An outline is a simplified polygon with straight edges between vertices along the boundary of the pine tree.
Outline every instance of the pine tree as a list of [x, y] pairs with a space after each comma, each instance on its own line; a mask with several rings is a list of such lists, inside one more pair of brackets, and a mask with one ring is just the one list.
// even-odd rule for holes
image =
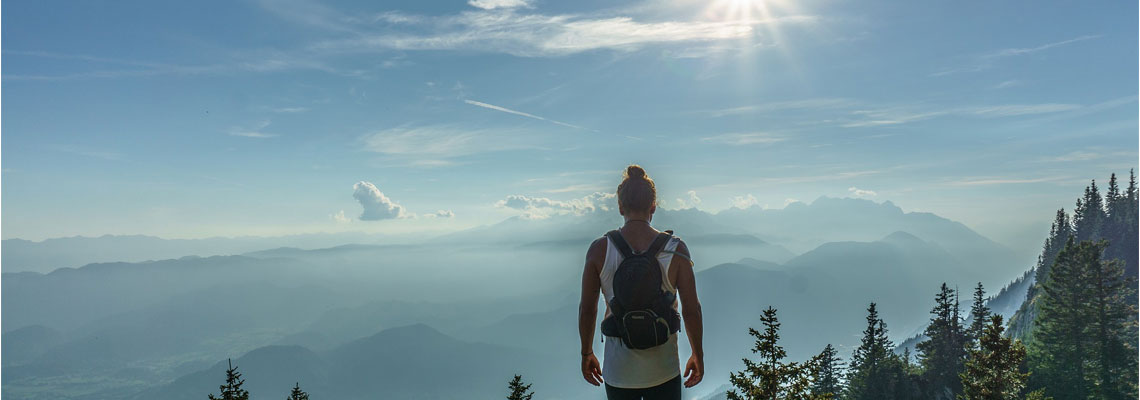
[[309, 400], [309, 395], [299, 388], [299, 382], [297, 382], [289, 395], [286, 400]]
[[959, 306], [956, 292], [943, 283], [935, 299], [937, 304], [931, 311], [931, 321], [924, 333], [928, 339], [917, 344], [916, 347], [919, 353], [919, 358], [924, 370], [924, 376], [929, 386], [931, 399], [953, 399], [961, 390], [958, 375], [962, 370], [965, 356], [966, 334], [959, 318]]
[[1089, 321], [1085, 297], [1091, 292], [1087, 275], [1081, 264], [1081, 255], [1074, 240], [1071, 236], [1058, 256], [1042, 286], [1043, 292], [1030, 346], [1030, 366], [1034, 373], [1030, 378], [1034, 388], [1046, 388], [1046, 392], [1054, 397], [1065, 399], [1085, 398], [1091, 387], [1086, 379], [1086, 363], [1084, 359], [1089, 348], [1084, 332]]
[[1108, 243], [1104, 241], [1075, 243], [1071, 239], [1058, 257], [1050, 275], [1045, 282], [1041, 308], [1030, 349], [1030, 364], [1035, 373], [1031, 381], [1034, 387], [1044, 387], [1047, 392], [1059, 398], [1083, 398], [1089, 396], [1100, 399], [1136, 398], [1136, 351], [1127, 344], [1135, 342], [1135, 327], [1132, 323], [1135, 313], [1130, 300], [1135, 296], [1133, 279], [1125, 276], [1122, 262], [1118, 260], [1103, 261], [1100, 257]]
[[244, 384], [245, 380], [241, 378], [241, 373], [237, 372], [237, 368], [233, 366], [231, 361], [227, 358], [228, 367], [226, 374], [226, 383], [220, 386], [220, 397], [216, 397], [212, 394], [207, 395], [209, 400], [249, 400], [249, 392], [240, 387]]
[[1046, 239], [1041, 253], [1033, 270], [1036, 282], [1028, 288], [1026, 300], [1012, 318], [1010, 326], [1010, 335], [1028, 342], [1030, 339], [1029, 335], [1035, 328], [1035, 321], [1039, 312], [1040, 304], [1038, 300], [1040, 296], [1041, 288], [1053, 265], [1057, 255], [1067, 242], [1074, 234], [1070, 218], [1063, 208], [1057, 211], [1049, 235]]
[[886, 337], [886, 324], [879, 318], [876, 304], [872, 302], [868, 308], [867, 325], [860, 346], [854, 350], [849, 367], [847, 376], [848, 380], [844, 399], [850, 400], [880, 400], [894, 398], [892, 383], [891, 362], [898, 360], [889, 353], [894, 344]]
[[1077, 240], [1079, 241], [1100, 239], [1102, 236], [1102, 230], [1104, 222], [1106, 218], [1104, 209], [1103, 200], [1100, 195], [1094, 179], [1090, 185], [1086, 187], [1083, 198], [1078, 200], [1073, 219], [1073, 223]]
[[785, 350], [778, 344], [780, 323], [777, 318], [776, 309], [769, 307], [762, 314], [761, 321], [764, 327], [763, 333], [749, 327], [749, 334], [756, 339], [752, 352], [759, 356], [758, 363], [744, 357], [745, 370], [730, 373], [730, 382], [734, 388], [727, 393], [727, 398], [733, 400], [820, 400], [833, 398], [828, 394], [811, 394], [813, 364], [819, 364], [819, 359], [814, 359], [804, 363], [789, 362], [785, 364], [782, 360], [787, 357]]
[[1123, 263], [1119, 260], [1102, 261], [1099, 257], [1107, 243], [1102, 241], [1086, 247], [1086, 251], [1092, 253], [1083, 258], [1088, 263], [1084, 265], [1089, 271], [1091, 294], [1086, 300], [1090, 314], [1087, 337], [1090, 341], [1090, 348], [1092, 357], [1091, 364], [1093, 379], [1092, 393], [1095, 398], [1112, 400], [1121, 399], [1135, 399], [1137, 391], [1136, 385], [1137, 377], [1136, 352], [1125, 343], [1134, 343], [1135, 339], [1128, 332], [1135, 329], [1128, 327], [1131, 317], [1135, 315], [1135, 309], [1129, 305], [1135, 286], [1135, 281], [1125, 277]]
[[532, 385], [530, 384], [524, 384], [522, 380], [522, 376], [516, 374], [512, 380], [508, 384], [510, 392], [507, 398], [509, 400], [531, 400], [534, 394], [530, 389]]
[[816, 396], [830, 395], [834, 396], [838, 396], [843, 390], [841, 379], [843, 364], [838, 356], [838, 352], [831, 344], [827, 344], [821, 353], [816, 357], [815, 370], [814, 374], [815, 378], [812, 383], [811, 393]]
[[964, 370], [960, 375], [964, 392], [957, 398], [963, 400], [1018, 400], [1030, 373], [1018, 370], [1027, 352], [1020, 342], [1003, 336], [1003, 318], [999, 315], [992, 315], [985, 326], [977, 347], [970, 350]]
[[970, 347], [974, 347], [982, 335], [987, 322], [990, 316], [990, 311], [986, 304], [984, 287], [982, 283], [978, 282], [973, 295], [973, 303], [971, 307], [970, 317], [972, 321], [968, 330], [967, 339]]

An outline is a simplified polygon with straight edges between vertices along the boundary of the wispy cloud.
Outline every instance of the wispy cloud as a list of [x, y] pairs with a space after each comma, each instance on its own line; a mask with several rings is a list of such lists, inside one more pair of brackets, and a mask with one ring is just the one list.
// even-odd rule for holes
[[558, 121], [535, 115], [490, 104], [473, 100], [464, 100], [465, 103], [476, 106], [512, 114], [543, 121], [549, 122], [554, 124], [573, 128], [586, 130], [587, 128]]
[[924, 120], [948, 114], [948, 111], [913, 111], [897, 108], [885, 108], [887, 109], [865, 110], [856, 110], [850, 114], [857, 119], [840, 125], [847, 128], [868, 127], [873, 127], [887, 125], [896, 125]]
[[854, 100], [839, 98], [817, 98], [815, 99], [806, 99], [785, 101], [769, 102], [744, 106], [712, 110], [706, 110], [699, 112], [712, 117], [720, 117], [736, 115], [749, 115], [791, 110], [802, 110], [837, 109], [849, 107], [858, 104]]
[[574, 184], [576, 185], [571, 185], [557, 188], [553, 189], [543, 190], [544, 193], [556, 193], [579, 192], [594, 192], [606, 189], [602, 186], [597, 184]]
[[301, 113], [309, 111], [309, 108], [305, 107], [280, 107], [276, 108], [272, 108], [271, 111], [277, 113]]
[[1040, 178], [968, 178], [947, 182], [948, 185], [955, 186], [982, 186], [995, 185], [1016, 184], [1037, 183], [1054, 181], [1064, 179], [1064, 177], [1044, 177]]
[[55, 74], [41, 74], [7, 73], [3, 75], [3, 80], [32, 81], [64, 81], [84, 79], [106, 79], [129, 78], [173, 75], [178, 76], [209, 75], [220, 75], [240, 73], [261, 73], [297, 70], [316, 70], [343, 76], [360, 76], [360, 71], [343, 70], [337, 69], [310, 55], [303, 56], [275, 51], [261, 51], [243, 52], [239, 58], [224, 56], [226, 61], [210, 64], [177, 64], [101, 57], [79, 54], [65, 54], [37, 51], [4, 51], [15, 55], [92, 62], [99, 64], [112, 64], [107, 67], [98, 66], [99, 69]]
[[1008, 80], [1001, 82], [993, 87], [995, 89], [1004, 89], [1012, 87], [1019, 86], [1023, 85], [1023, 82], [1015, 79], [1016, 80]]
[[1072, 104], [1043, 103], [1045, 104], [1026, 104], [1002, 105], [983, 107], [977, 107], [965, 111], [972, 114], [985, 117], [1003, 117], [1054, 113], [1075, 110], [1081, 108], [1081, 105]]
[[995, 63], [1002, 59], [1032, 54], [1051, 49], [1083, 41], [1095, 39], [1101, 37], [1100, 35], [1085, 35], [1069, 39], [1026, 48], [1007, 48], [976, 56], [973, 57], [973, 62], [967, 65], [951, 68], [944, 69], [929, 75], [935, 77], [944, 76], [958, 73], [979, 72], [993, 67]]
[[532, 8], [530, 1], [526, 0], [469, 0], [468, 4], [474, 7], [486, 10], [504, 8]]
[[932, 105], [922, 106], [889, 107], [885, 108], [854, 111], [850, 113], [851, 118], [839, 126], [849, 128], [872, 127], [911, 123], [941, 117], [1001, 118], [1070, 112], [1080, 110], [1083, 106], [1079, 104], [1051, 103], [1039, 104], [1011, 104], [976, 106], [947, 107], [941, 108]]
[[1088, 40], [1099, 38], [1102, 35], [1085, 35], [1074, 38], [1045, 44], [1028, 48], [1009, 48], [1000, 50], [983, 56], [985, 58], [998, 58], [1016, 56], [1031, 54], [1057, 47]]
[[785, 137], [763, 132], [755, 132], [751, 133], [729, 133], [705, 137], [700, 140], [707, 142], [726, 144], [735, 146], [761, 144], [770, 144], [785, 141]]
[[498, 129], [474, 129], [452, 125], [429, 125], [419, 126], [405, 125], [368, 133], [360, 138], [361, 146], [363, 150], [388, 156], [390, 160], [399, 162], [405, 166], [424, 168], [433, 168], [454, 166], [461, 164], [453, 158], [476, 154], [532, 148], [540, 148], [535, 137], [531, 135], [520, 135], [517, 131]]
[[120, 161], [124, 160], [123, 154], [118, 152], [99, 149], [90, 148], [82, 146], [66, 145], [54, 147], [56, 150], [77, 155], [111, 161]]
[[252, 127], [232, 127], [227, 133], [233, 136], [245, 137], [262, 139], [275, 137], [279, 135], [264, 132], [262, 131], [272, 123], [268, 120], [264, 120]]
[[464, 12], [456, 15], [430, 17], [389, 13], [383, 14], [382, 22], [421, 25], [427, 29], [422, 33], [373, 33], [345, 39], [326, 40], [310, 46], [311, 50], [341, 52], [372, 52], [384, 50], [460, 50], [502, 53], [525, 57], [544, 57], [561, 56], [595, 50], [631, 51], [653, 44], [707, 42], [745, 38], [756, 34], [755, 28], [762, 25], [815, 22], [817, 17], [800, 15], [766, 19], [723, 21], [682, 21], [640, 22], [629, 16], [600, 17], [569, 14], [550, 15], [521, 13], [497, 10]]

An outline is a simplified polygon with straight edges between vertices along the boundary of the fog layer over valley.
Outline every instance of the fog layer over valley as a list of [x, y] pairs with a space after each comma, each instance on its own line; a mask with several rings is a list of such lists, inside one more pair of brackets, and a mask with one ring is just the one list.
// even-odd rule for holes
[[[392, 398], [486, 398], [497, 397], [512, 374], [523, 373], [544, 398], [596, 398], [601, 392], [582, 381], [578, 369], [577, 306], [584, 255], [589, 242], [622, 223], [616, 211], [597, 211], [538, 219], [512, 218], [497, 224], [425, 239], [331, 235], [177, 241], [146, 237], [72, 238], [41, 242], [3, 241], [3, 396], [13, 398], [129, 399], [133, 398], [198, 399], [217, 389], [230, 357], [239, 367], [254, 398], [283, 397], [297, 380], [314, 398], [361, 399], [388, 392]], [[896, 343], [922, 330], [931, 305], [924, 302], [943, 282], [966, 289], [981, 281], [992, 293], [1022, 275], [1034, 262], [956, 222], [926, 213], [907, 213], [888, 202], [822, 197], [810, 204], [794, 203], [783, 209], [731, 209], [713, 214], [695, 209], [658, 211], [652, 224], [659, 229], [672, 229], [688, 243], [696, 263], [698, 291], [705, 315], [706, 381], [694, 390], [702, 394], [724, 384], [752, 344], [746, 328], [759, 325], [760, 310], [770, 305], [780, 309], [783, 344], [791, 359], [805, 359], [830, 342], [847, 358], [859, 339], [868, 302], [876, 302]], [[1016, 310], [1025, 293], [1002, 297], [1003, 309]], [[91, 263], [73, 269], [85, 256]]]

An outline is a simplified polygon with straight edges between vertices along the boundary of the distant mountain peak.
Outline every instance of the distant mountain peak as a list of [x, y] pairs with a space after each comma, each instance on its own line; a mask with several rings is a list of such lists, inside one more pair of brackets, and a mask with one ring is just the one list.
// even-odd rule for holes
[[899, 230], [891, 233], [879, 240], [880, 242], [884, 242], [904, 245], [917, 244], [927, 244], [927, 242], [911, 233]]
[[873, 207], [899, 214], [904, 214], [902, 209], [889, 200], [878, 202], [868, 199], [845, 197], [838, 197], [820, 196], [809, 205], [813, 208], [820, 207], [845, 206], [854, 206]]

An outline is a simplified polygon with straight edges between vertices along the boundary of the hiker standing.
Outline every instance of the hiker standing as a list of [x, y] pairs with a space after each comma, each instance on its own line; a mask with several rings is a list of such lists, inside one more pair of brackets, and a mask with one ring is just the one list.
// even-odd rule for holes
[[[608, 399], [680, 399], [682, 382], [678, 353], [678, 332], [683, 321], [692, 352], [685, 366], [683, 386], [692, 387], [702, 380], [704, 371], [701, 309], [697, 296], [692, 262], [686, 245], [670, 231], [659, 232], [649, 224], [657, 207], [655, 183], [639, 165], [629, 165], [617, 190], [619, 210], [625, 221], [622, 227], [594, 241], [588, 251], [583, 275], [579, 319], [583, 378], [596, 387], [604, 383]], [[600, 364], [592, 349], [599, 291], [604, 295], [606, 310], [601, 329], [604, 343], [604, 366]], [[682, 313], [676, 312], [679, 297]]]

